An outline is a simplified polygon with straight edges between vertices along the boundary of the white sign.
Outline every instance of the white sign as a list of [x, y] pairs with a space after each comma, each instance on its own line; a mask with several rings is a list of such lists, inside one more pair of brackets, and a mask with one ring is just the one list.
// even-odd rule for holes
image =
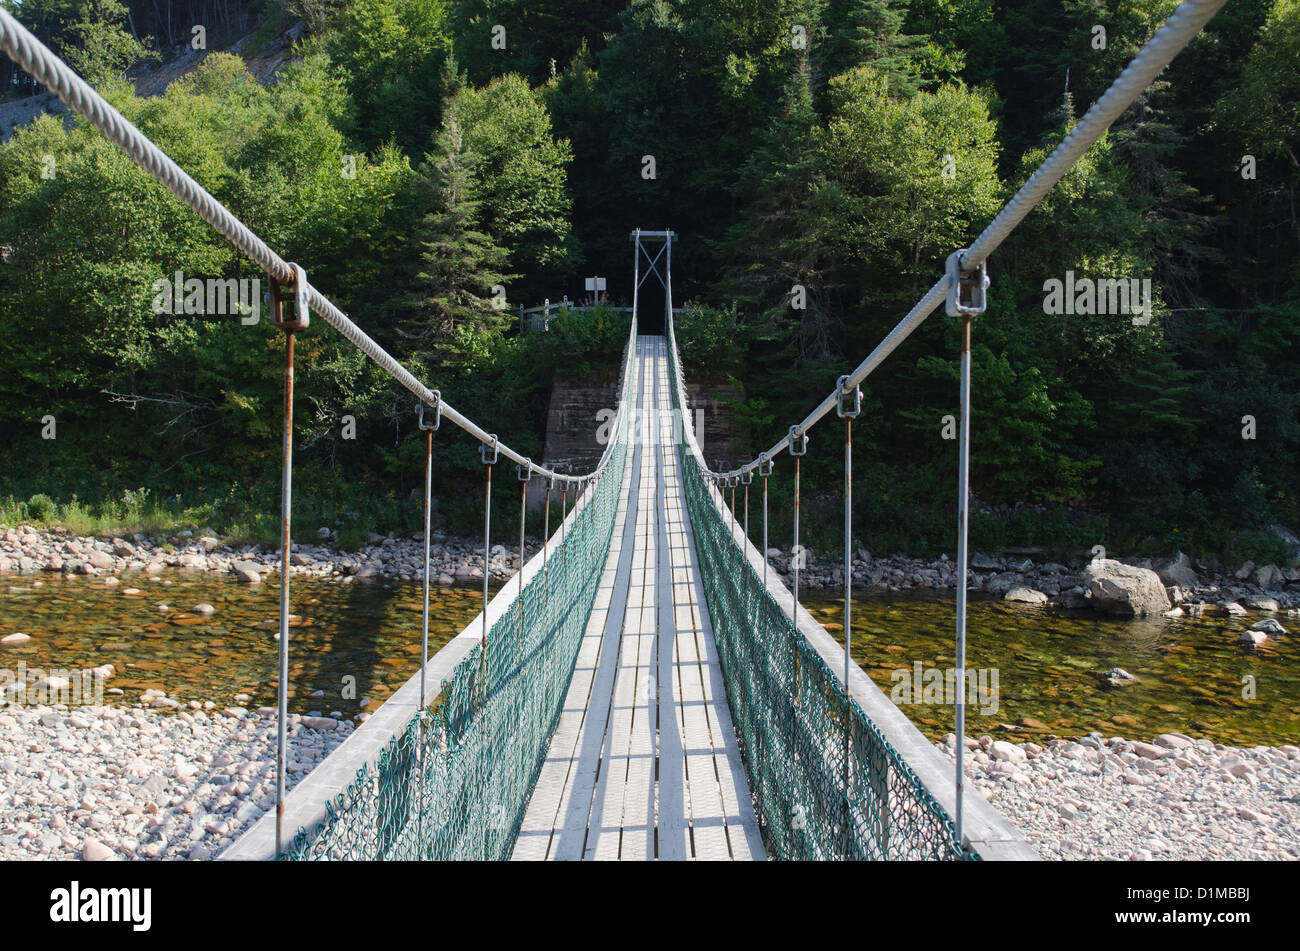
[[589, 291], [602, 291], [606, 290], [606, 278], [602, 277], [589, 277], [585, 279], [585, 289]]

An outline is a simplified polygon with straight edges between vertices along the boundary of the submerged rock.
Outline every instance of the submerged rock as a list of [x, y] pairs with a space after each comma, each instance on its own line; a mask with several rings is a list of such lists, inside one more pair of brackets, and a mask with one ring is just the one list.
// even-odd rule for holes
[[[1119, 687], [1132, 685], [1137, 682], [1137, 678], [1127, 671], [1122, 668], [1115, 667], [1108, 670], [1096, 673], [1105, 685], [1112, 687]], [[1115, 718], [1117, 722], [1119, 718]]]

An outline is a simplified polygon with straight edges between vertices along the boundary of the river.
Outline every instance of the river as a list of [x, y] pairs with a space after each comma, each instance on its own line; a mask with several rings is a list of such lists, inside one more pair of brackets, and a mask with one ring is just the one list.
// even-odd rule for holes
[[[1236, 640], [1252, 619], [1229, 618], [1120, 620], [999, 601], [975, 600], [969, 607], [967, 667], [997, 686], [995, 711], [990, 703], [968, 707], [968, 735], [990, 733], [1020, 740], [1098, 733], [1144, 739], [1174, 731], [1238, 746], [1300, 742], [1300, 648], [1295, 637], [1275, 637], [1253, 652], [1239, 647]], [[0, 668], [82, 669], [112, 663], [117, 673], [107, 684], [130, 702], [146, 689], [161, 689], [178, 699], [254, 707], [274, 704], [277, 647], [278, 585], [242, 585], [222, 574], [174, 572], [158, 578], [126, 574], [116, 586], [94, 579], [9, 575], [0, 580], [0, 636], [19, 631], [32, 636], [25, 645], [0, 651]], [[354, 714], [373, 710], [419, 668], [421, 588], [417, 585], [328, 582], [304, 577], [293, 580], [290, 711]], [[950, 596], [863, 591], [854, 596], [853, 658], [888, 695], [899, 685], [893, 672], [952, 668], [954, 603]], [[431, 601], [430, 657], [466, 625], [481, 608], [481, 588], [434, 588]], [[953, 709], [947, 702], [902, 704], [912, 721], [934, 740], [951, 730]], [[804, 603], [834, 636], [842, 640], [842, 599], [815, 595]], [[1120, 688], [1107, 687], [1094, 673], [1115, 667], [1130, 671], [1138, 681]], [[209, 618], [192, 613], [199, 602], [216, 608]]]

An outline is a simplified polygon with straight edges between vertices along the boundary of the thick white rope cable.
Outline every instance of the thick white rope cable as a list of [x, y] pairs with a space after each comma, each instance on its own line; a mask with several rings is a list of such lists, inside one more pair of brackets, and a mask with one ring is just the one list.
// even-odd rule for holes
[[[9, 13], [0, 7], [0, 48], [16, 63], [126, 153], [134, 161], [168, 189], [273, 278], [284, 285], [293, 285], [294, 270], [247, 226], [160, 149]], [[492, 445], [495, 437], [459, 411], [417, 379], [318, 290], [308, 284], [307, 305], [425, 405], [440, 408], [441, 415], [485, 445]], [[554, 472], [498, 442], [500, 454], [539, 475], [568, 483], [586, 482], [604, 474], [616, 440], [612, 435], [597, 467], [587, 474], [570, 475]], [[635, 359], [635, 325], [630, 336], [625, 359]], [[615, 423], [615, 434], [621, 425], [621, 418]]]
[[[1176, 9], [1105, 92], [962, 255], [963, 270], [976, 270], [1122, 113], [1225, 4], [1228, 0], [1187, 0]], [[845, 385], [849, 390], [863, 382], [896, 348], [948, 298], [950, 279], [946, 274], [917, 303], [850, 375]], [[788, 435], [750, 462], [722, 474], [705, 468], [709, 476], [727, 478], [754, 470], [766, 459], [771, 459], [789, 447]], [[838, 391], [833, 391], [794, 428], [805, 434], [836, 407]]]

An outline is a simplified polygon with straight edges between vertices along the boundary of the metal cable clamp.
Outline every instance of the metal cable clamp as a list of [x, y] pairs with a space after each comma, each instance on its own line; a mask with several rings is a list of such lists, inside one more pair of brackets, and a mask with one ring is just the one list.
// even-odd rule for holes
[[987, 302], [987, 290], [991, 282], [987, 272], [987, 264], [982, 261], [976, 270], [965, 270], [962, 266], [962, 259], [969, 249], [959, 249], [948, 256], [946, 263], [946, 273], [948, 284], [946, 311], [949, 316], [972, 317], [985, 313]]
[[292, 320], [284, 320], [283, 306], [287, 298], [284, 286], [273, 277], [270, 282], [270, 288], [272, 311], [272, 324], [279, 329], [294, 332], [308, 329], [310, 321], [310, 310], [308, 302], [308, 284], [304, 269], [296, 263], [288, 263], [294, 274], [294, 280], [292, 285], [295, 314]]
[[424, 403], [418, 404], [418, 428], [422, 431], [437, 431], [441, 423], [441, 395], [439, 390], [433, 390], [434, 401], [431, 408], [434, 414], [432, 425], [425, 425], [425, 411], [426, 407]]
[[861, 411], [862, 394], [860, 386], [853, 386], [852, 393], [848, 391], [849, 378], [846, 374], [837, 380], [837, 413], [840, 418], [852, 419], [857, 417]]
[[517, 475], [520, 482], [526, 482], [530, 481], [532, 474], [532, 467], [531, 458], [526, 458], [524, 462], [517, 465]]
[[[489, 445], [485, 443], [480, 445], [480, 455], [484, 464], [489, 465], [493, 465], [498, 461], [499, 455], [499, 440], [497, 434], [491, 434], [492, 443]], [[490, 459], [488, 454], [490, 449], [491, 454]]]
[[789, 454], [794, 457], [799, 457], [806, 454], [809, 437], [807, 433], [801, 431], [798, 426], [791, 426], [789, 432]]
[[764, 478], [770, 477], [772, 475], [774, 464], [772, 459], [765, 453], [760, 458], [757, 469], [758, 475]]

